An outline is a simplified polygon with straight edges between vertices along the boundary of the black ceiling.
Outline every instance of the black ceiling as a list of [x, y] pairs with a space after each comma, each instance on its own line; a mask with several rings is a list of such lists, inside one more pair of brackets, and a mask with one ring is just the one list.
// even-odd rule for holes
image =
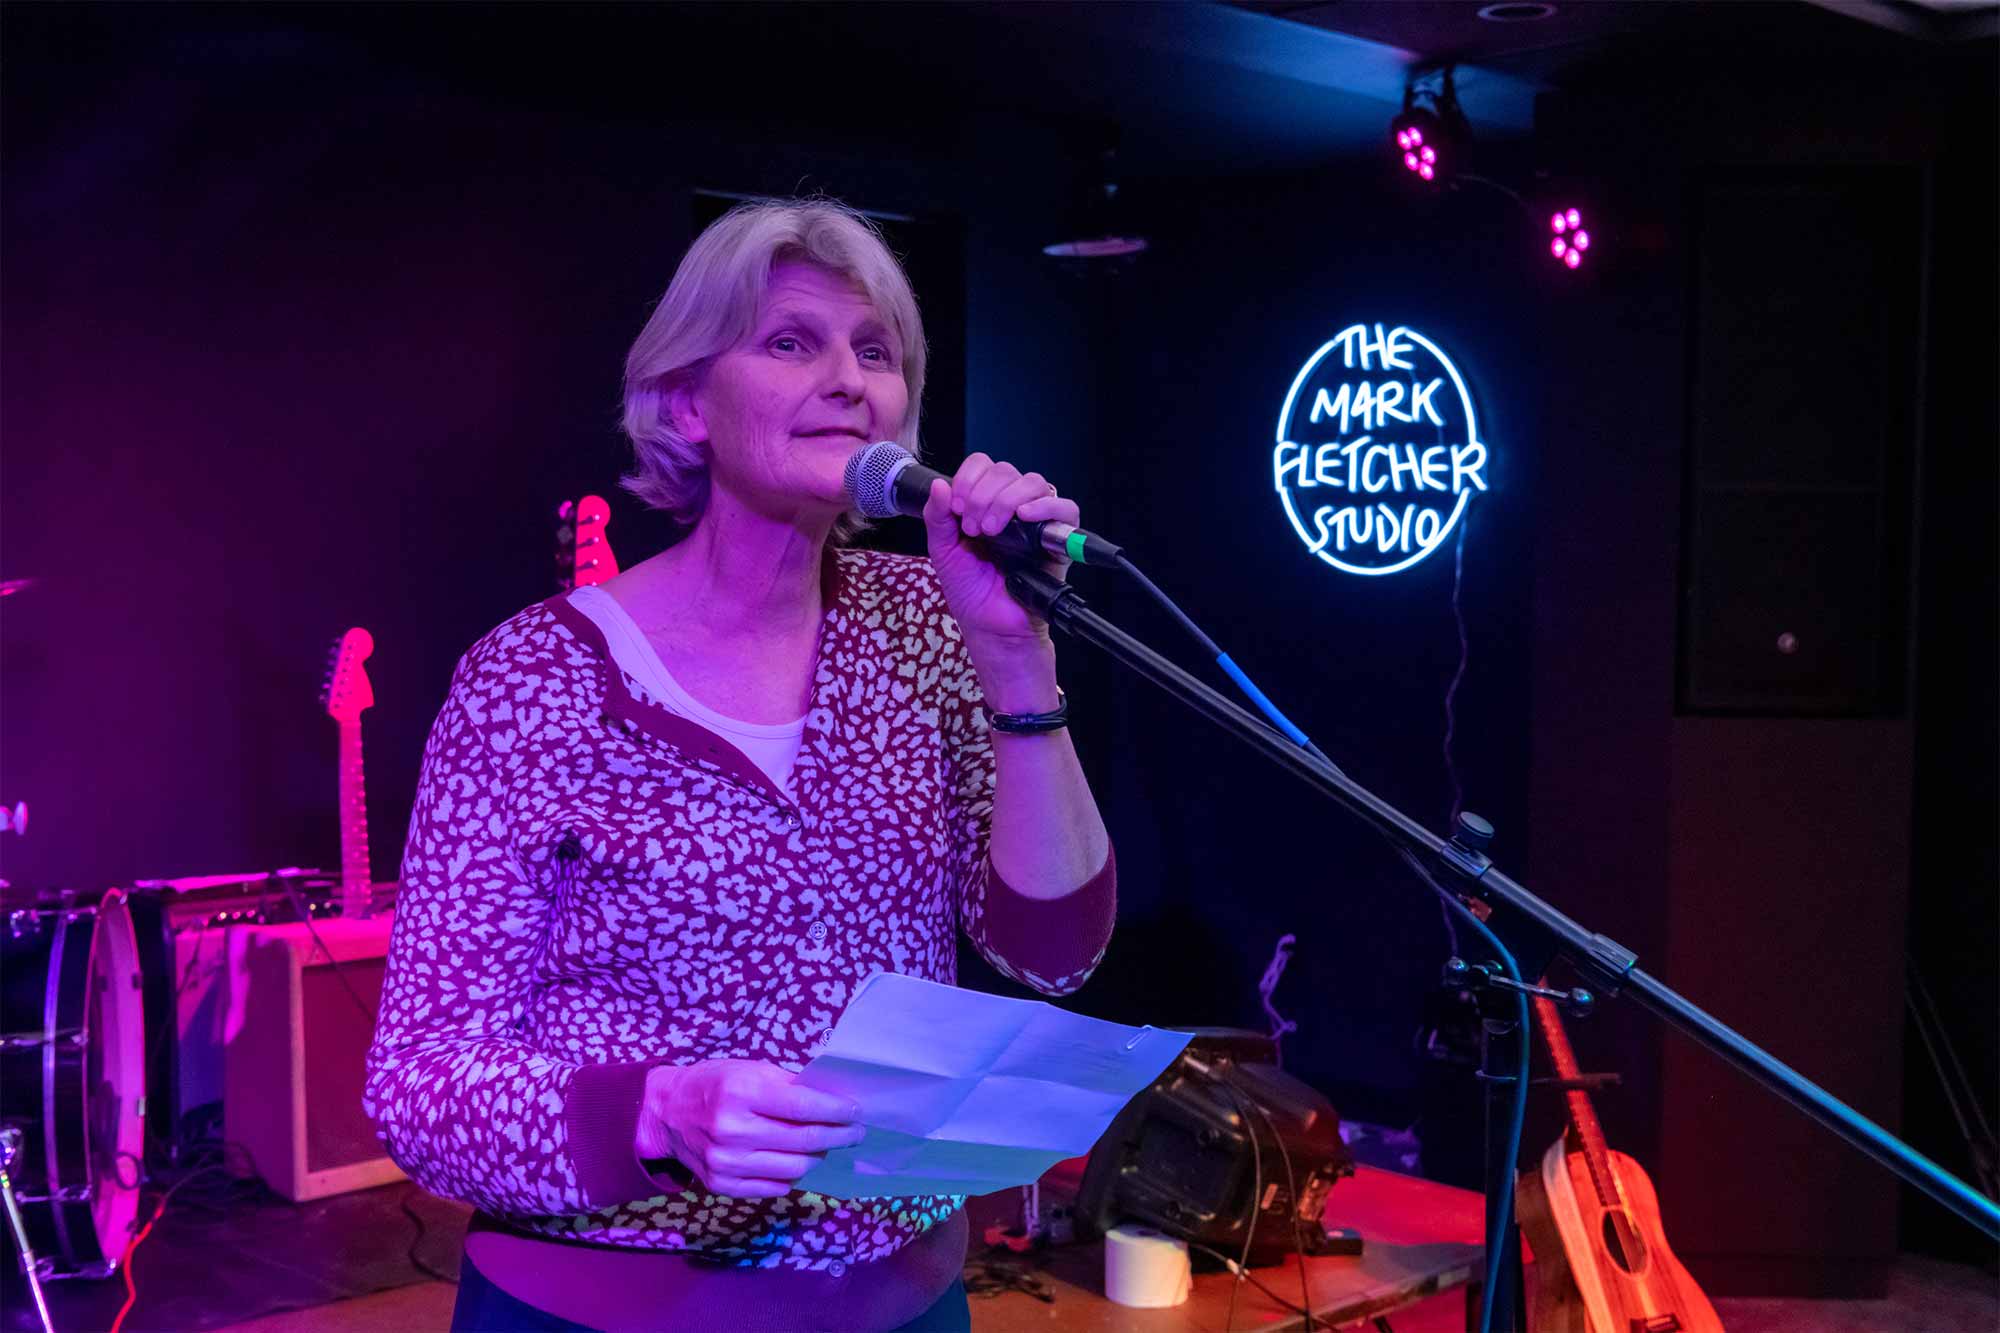
[[1032, 116], [1083, 135], [1118, 127], [1128, 173], [1182, 175], [1293, 167], [1374, 150], [1410, 73], [1455, 62], [1460, 98], [1483, 139], [1527, 135], [1537, 93], [1633, 80], [1662, 87], [1723, 66], [1797, 79], [1919, 73], [1941, 63], [1993, 70], [1993, 40], [1950, 40], [1991, 29], [1995, 6], [1887, 0], [1565, 1], [1541, 21], [1494, 22], [1479, 15], [1489, 5], [1455, 0], [1248, 0], [1242, 3], [439, 4], [11, 5], [2, 7], [15, 128], [27, 104], [89, 87], [91, 72], [174, 58], [190, 44], [276, 30], [364, 48], [369, 59], [475, 91], [667, 126], [707, 118], [858, 126], [938, 136], [987, 111]]

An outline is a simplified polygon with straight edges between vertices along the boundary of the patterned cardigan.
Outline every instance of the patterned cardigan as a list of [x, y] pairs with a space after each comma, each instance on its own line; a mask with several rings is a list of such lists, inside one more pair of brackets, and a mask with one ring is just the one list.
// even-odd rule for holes
[[524, 610], [484, 637], [462, 659], [428, 742], [407, 845], [365, 1101], [392, 1158], [429, 1191], [471, 1202], [518, 1229], [555, 1238], [645, 1249], [682, 1249], [738, 1266], [834, 1269], [887, 1256], [956, 1210], [952, 1196], [834, 1201], [803, 1190], [777, 1200], [745, 1200], [680, 1189], [642, 1167], [632, 1146], [647, 1069], [720, 1057], [766, 1059], [795, 1070], [813, 1057], [862, 979], [883, 970], [954, 983], [957, 928], [1002, 972], [1049, 995], [1074, 991], [1101, 960], [1114, 921], [1115, 873], [1111, 860], [1078, 891], [1054, 902], [1026, 898], [1001, 881], [986, 856], [995, 767], [970, 660], [928, 560], [837, 549], [824, 562], [825, 611], [805, 729], [788, 795], [718, 735], [664, 709], [612, 662], [598, 628], [559, 597]]

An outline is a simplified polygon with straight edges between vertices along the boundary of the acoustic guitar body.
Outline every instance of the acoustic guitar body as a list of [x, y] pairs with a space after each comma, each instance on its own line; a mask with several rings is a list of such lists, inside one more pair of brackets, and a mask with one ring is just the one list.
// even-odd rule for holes
[[1591, 1333], [1721, 1333], [1722, 1326], [1711, 1303], [1667, 1245], [1656, 1192], [1644, 1170], [1626, 1154], [1610, 1151], [1608, 1159], [1621, 1205], [1603, 1206], [1584, 1153], [1570, 1151], [1567, 1136], [1554, 1142], [1542, 1159], [1539, 1175], [1549, 1217], [1560, 1236]]

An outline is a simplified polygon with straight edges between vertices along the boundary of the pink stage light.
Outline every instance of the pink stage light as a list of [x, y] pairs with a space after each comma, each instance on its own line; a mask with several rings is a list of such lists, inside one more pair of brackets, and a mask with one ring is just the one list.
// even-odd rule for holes
[[1583, 261], [1583, 252], [1591, 247], [1590, 235], [1583, 227], [1583, 216], [1578, 208], [1569, 208], [1553, 213], [1550, 218], [1550, 226], [1554, 235], [1549, 247], [1551, 256], [1573, 270], [1578, 269]]
[[1455, 143], [1448, 128], [1438, 123], [1435, 112], [1419, 107], [1408, 108], [1391, 123], [1391, 135], [1404, 169], [1426, 182], [1442, 182], [1457, 160]]

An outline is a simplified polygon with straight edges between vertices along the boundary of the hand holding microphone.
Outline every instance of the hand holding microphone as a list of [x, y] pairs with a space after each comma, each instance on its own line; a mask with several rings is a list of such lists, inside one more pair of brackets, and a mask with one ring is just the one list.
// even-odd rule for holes
[[[1122, 551], [1117, 546], [1075, 526], [1075, 505], [1049, 507], [1035, 502], [1058, 498], [1056, 489], [1037, 473], [1021, 474], [1009, 464], [995, 462], [980, 452], [969, 456], [952, 479], [919, 463], [893, 441], [881, 441], [862, 448], [847, 460], [844, 486], [856, 509], [866, 517], [923, 516], [934, 482], [943, 481], [951, 488], [952, 507], [965, 537], [978, 539], [1006, 559], [1050, 558], [1094, 565], [1115, 563]], [[999, 500], [1015, 479], [1025, 484], [1007, 497], [1021, 501], [1016, 508], [1006, 510]]]
[[1028, 612], [1006, 589], [1006, 569], [1026, 561], [1041, 563], [1059, 577], [1070, 560], [1115, 560], [1118, 549], [1077, 528], [1078, 508], [1041, 477], [974, 452], [950, 479], [920, 464], [896, 444], [883, 441], [860, 450], [848, 460], [843, 482], [856, 510], [867, 516], [917, 515], [925, 521], [931, 559], [952, 614], [962, 630], [989, 705], [1004, 713], [1042, 713], [1057, 707], [1053, 648], [1046, 624]]

